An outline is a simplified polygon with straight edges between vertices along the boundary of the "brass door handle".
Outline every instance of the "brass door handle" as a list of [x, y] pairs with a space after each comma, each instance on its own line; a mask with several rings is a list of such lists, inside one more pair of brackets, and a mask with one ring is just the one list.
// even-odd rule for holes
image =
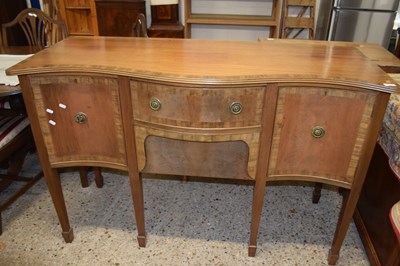
[[232, 102], [230, 106], [230, 110], [232, 114], [237, 115], [241, 113], [243, 109], [243, 108], [240, 102]]
[[76, 120], [74, 121], [80, 124], [86, 124], [88, 120], [88, 118], [86, 114], [82, 112], [78, 112], [75, 116], [74, 119]]
[[151, 98], [149, 102], [149, 105], [152, 110], [157, 111], [161, 108], [161, 101], [157, 98]]
[[320, 126], [317, 126], [313, 127], [313, 128], [311, 133], [314, 138], [322, 138], [325, 134], [325, 132], [324, 128], [323, 128]]

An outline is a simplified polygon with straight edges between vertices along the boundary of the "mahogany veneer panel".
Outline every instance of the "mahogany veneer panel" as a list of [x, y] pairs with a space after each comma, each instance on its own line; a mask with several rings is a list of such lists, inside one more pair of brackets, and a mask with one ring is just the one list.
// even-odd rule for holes
[[[83, 76], [78, 75], [74, 76], [60, 76], [32, 77], [31, 82], [35, 98], [35, 102], [51, 164], [55, 166], [68, 166], [68, 164], [83, 164], [94, 163], [91, 165], [110, 166], [126, 169], [125, 150], [122, 134], [123, 133], [118, 88], [118, 81], [114, 78]], [[86, 113], [88, 119], [86, 124], [80, 124], [73, 120], [78, 112]]]
[[[132, 94], [132, 103], [134, 107], [134, 117], [137, 120], [160, 124], [175, 126], [199, 128], [222, 128], [259, 127], [261, 124], [261, 117], [263, 102], [264, 87], [261, 86], [257, 87], [240, 88], [232, 87], [217, 89], [219, 88], [168, 86], [150, 83], [136, 82], [131, 82]], [[243, 106], [243, 110], [240, 114], [235, 115], [230, 112], [230, 105], [234, 102], [239, 102]], [[151, 98], [156, 98], [160, 100], [161, 104], [160, 110], [156, 111], [152, 111], [149, 107], [149, 102]]]
[[199, 142], [175, 140], [162, 137], [148, 136], [145, 143], [147, 157], [146, 166], [143, 172], [150, 173], [162, 173], [170, 175], [177, 175], [203, 177], [208, 177], [232, 179], [250, 179], [247, 173], [247, 165], [249, 156], [248, 151], [248, 147], [245, 142], [241, 141], [209, 142]]
[[[338, 184], [345, 187], [350, 187], [353, 181], [359, 158], [368, 127], [375, 98], [375, 94], [337, 88], [293, 87], [282, 87], [279, 91], [278, 103], [272, 148], [271, 162], [269, 170], [269, 179], [275, 180], [284, 179], [288, 177], [304, 179], [308, 175], [310, 180], [320, 178], [326, 181]], [[325, 135], [319, 139], [312, 136], [312, 129], [316, 126], [321, 126], [325, 131]]]

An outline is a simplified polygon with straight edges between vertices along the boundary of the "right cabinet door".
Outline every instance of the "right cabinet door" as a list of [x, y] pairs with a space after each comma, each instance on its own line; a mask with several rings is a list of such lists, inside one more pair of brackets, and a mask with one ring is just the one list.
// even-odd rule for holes
[[354, 88], [343, 88], [336, 86], [330, 86], [318, 87], [313, 85], [301, 86], [281, 85], [279, 90], [268, 174], [268, 180], [282, 180], [289, 179], [293, 180], [320, 181], [346, 187], [351, 186], [369, 127], [375, 99], [377, 94], [371, 91]]

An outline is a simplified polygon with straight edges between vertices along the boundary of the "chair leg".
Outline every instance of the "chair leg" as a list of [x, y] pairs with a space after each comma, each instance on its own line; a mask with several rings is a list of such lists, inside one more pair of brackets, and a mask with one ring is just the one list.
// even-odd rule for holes
[[21, 180], [28, 180], [25, 185], [20, 188], [4, 201], [4, 202], [0, 204], [0, 236], [2, 233], [2, 219], [1, 212], [7, 208], [16, 200], [21, 196], [30, 188], [36, 183], [39, 181], [42, 176], [43, 178], [43, 172], [41, 172], [35, 176], [31, 178], [25, 178], [21, 177], [20, 176]]
[[7, 157], [2, 156], [2, 165], [7, 167], [7, 174], [0, 174], [0, 192], [4, 190], [8, 187], [14, 182], [26, 182], [24, 185], [1, 202], [0, 203], [0, 236], [2, 233], [2, 212], [7, 208], [17, 199], [22, 195], [42, 177], [43, 173], [41, 172], [37, 175], [33, 177], [29, 177], [19, 176], [20, 171], [21, 171], [26, 157], [29, 151], [35, 147], [32, 137], [31, 132], [29, 128], [27, 128], [11, 141], [7, 145], [2, 151], [9, 155]]
[[312, 203], [317, 204], [319, 201], [321, 196], [321, 192], [323, 184], [324, 183], [316, 183], [314, 188], [312, 200]]
[[0, 192], [4, 190], [14, 182], [22, 169], [23, 164], [26, 156], [31, 147], [30, 145], [26, 145], [26, 146], [22, 148], [9, 157], [7, 164], [8, 166], [7, 170], [7, 174], [2, 176], [0, 179]]

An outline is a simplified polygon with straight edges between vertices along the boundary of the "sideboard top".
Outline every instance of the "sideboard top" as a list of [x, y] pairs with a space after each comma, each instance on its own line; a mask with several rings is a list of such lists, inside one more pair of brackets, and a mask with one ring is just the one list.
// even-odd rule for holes
[[139, 38], [123, 37], [70, 37], [38, 53], [24, 61], [8, 69], [6, 74], [15, 75], [68, 72], [111, 74], [163, 81], [176, 81], [182, 83], [209, 84], [252, 84], [270, 82], [298, 82], [307, 81], [326, 82], [342, 84], [356, 84], [387, 92], [398, 92], [396, 87], [383, 85], [387, 83], [395, 83], [379, 67], [376, 63], [367, 58], [353, 45], [346, 45], [342, 43], [318, 41], [306, 41], [268, 40], [257, 42], [231, 41], [220, 41], [185, 39]]

